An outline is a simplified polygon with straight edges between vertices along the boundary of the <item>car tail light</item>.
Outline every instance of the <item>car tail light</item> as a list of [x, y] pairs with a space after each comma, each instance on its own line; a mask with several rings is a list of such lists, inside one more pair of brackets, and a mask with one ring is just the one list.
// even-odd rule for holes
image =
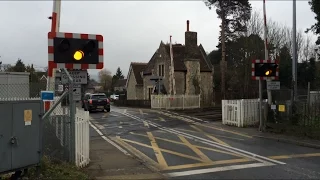
[[89, 103], [92, 104], [92, 100], [89, 100]]

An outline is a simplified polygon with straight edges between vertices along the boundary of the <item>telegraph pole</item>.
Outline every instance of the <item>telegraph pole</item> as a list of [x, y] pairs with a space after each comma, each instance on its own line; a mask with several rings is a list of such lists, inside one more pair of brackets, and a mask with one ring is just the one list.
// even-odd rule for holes
[[[262, 82], [263, 82], [260, 78], [259, 81], [259, 114], [260, 124], [259, 129], [260, 131], [264, 131], [265, 127], [265, 120], [263, 119], [262, 112], [263, 112], [262, 109]], [[268, 60], [269, 58], [268, 54], [267, 37], [267, 30], [266, 13], [266, 5], [265, 0], [263, 0], [263, 5], [264, 23], [264, 44], [265, 56], [265, 60]], [[268, 91], [268, 103], [270, 104], [272, 100], [271, 99], [271, 93], [272, 92]]]
[[297, 97], [297, 52], [296, 35], [296, 0], [293, 0], [293, 21], [292, 38], [293, 43], [292, 50], [293, 48], [292, 69], [292, 98], [290, 99], [294, 100], [291, 102], [294, 103], [292, 102], [298, 99], [296, 99]]

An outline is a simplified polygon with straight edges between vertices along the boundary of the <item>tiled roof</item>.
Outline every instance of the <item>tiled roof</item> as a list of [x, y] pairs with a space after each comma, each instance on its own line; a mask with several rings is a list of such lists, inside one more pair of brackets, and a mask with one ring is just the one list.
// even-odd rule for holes
[[152, 69], [154, 69], [155, 63], [155, 57], [157, 53], [158, 52], [155, 52], [148, 63], [147, 63], [146, 67], [143, 72], [145, 74], [151, 74], [152, 73]]
[[[187, 70], [185, 64], [184, 65], [185, 50], [185, 46], [184, 46], [180, 44], [173, 44], [172, 47], [173, 54], [174, 70], [177, 71], [185, 71]], [[170, 56], [170, 45], [165, 45], [166, 51]]]
[[138, 85], [142, 85], [143, 84], [143, 80], [140, 73], [143, 72], [147, 65], [147, 63], [135, 62], [131, 62], [132, 71], [133, 71], [136, 81]]

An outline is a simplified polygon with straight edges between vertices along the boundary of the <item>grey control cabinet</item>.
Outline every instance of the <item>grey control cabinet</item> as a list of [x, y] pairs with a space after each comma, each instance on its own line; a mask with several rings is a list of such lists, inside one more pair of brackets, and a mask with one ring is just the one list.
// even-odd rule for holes
[[42, 122], [41, 118], [43, 114], [43, 104], [41, 100], [29, 100], [7, 101], [3, 101], [2, 102], [0, 98], [0, 174], [6, 172], [12, 171], [20, 169], [39, 164], [42, 154]]

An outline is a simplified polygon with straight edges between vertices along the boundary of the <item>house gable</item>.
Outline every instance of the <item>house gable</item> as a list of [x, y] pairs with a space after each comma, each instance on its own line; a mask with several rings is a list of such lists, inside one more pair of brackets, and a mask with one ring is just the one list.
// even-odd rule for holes
[[[186, 54], [185, 45], [179, 44], [172, 44], [173, 57], [174, 67], [174, 71], [181, 71], [186, 72], [187, 70], [186, 66], [184, 61], [186, 57]], [[170, 44], [165, 44], [161, 41], [160, 45], [158, 49], [153, 55], [148, 63], [146, 68], [144, 72], [144, 75], [151, 75], [152, 73], [152, 69], [153, 69], [157, 68], [155, 66], [158, 56], [166, 56], [170, 57]], [[203, 72], [211, 72], [212, 70], [212, 66], [210, 62], [207, 58], [206, 54], [203, 48], [202, 44], [200, 44], [196, 52], [195, 57], [199, 59], [200, 59], [200, 71]], [[162, 48], [166, 48], [165, 49], [166, 54], [162, 54], [160, 50], [158, 50]]]
[[159, 50], [160, 48], [164, 46], [164, 44], [161, 40], [159, 47], [155, 52], [147, 64], [147, 65], [144, 71], [143, 72], [144, 75], [151, 75], [152, 73], [152, 71], [155, 67], [156, 62], [157, 58], [161, 55], [162, 56], [164, 55], [160, 53]]
[[127, 99], [136, 99], [136, 80], [133, 72], [132, 65], [130, 65], [130, 68], [128, 74], [126, 86], [127, 92]]
[[126, 88], [128, 85], [129, 79], [131, 75], [133, 75], [135, 79], [136, 85], [143, 85], [143, 79], [141, 75], [141, 71], [142, 73], [143, 71], [147, 65], [147, 63], [135, 62], [131, 62], [127, 77]]

